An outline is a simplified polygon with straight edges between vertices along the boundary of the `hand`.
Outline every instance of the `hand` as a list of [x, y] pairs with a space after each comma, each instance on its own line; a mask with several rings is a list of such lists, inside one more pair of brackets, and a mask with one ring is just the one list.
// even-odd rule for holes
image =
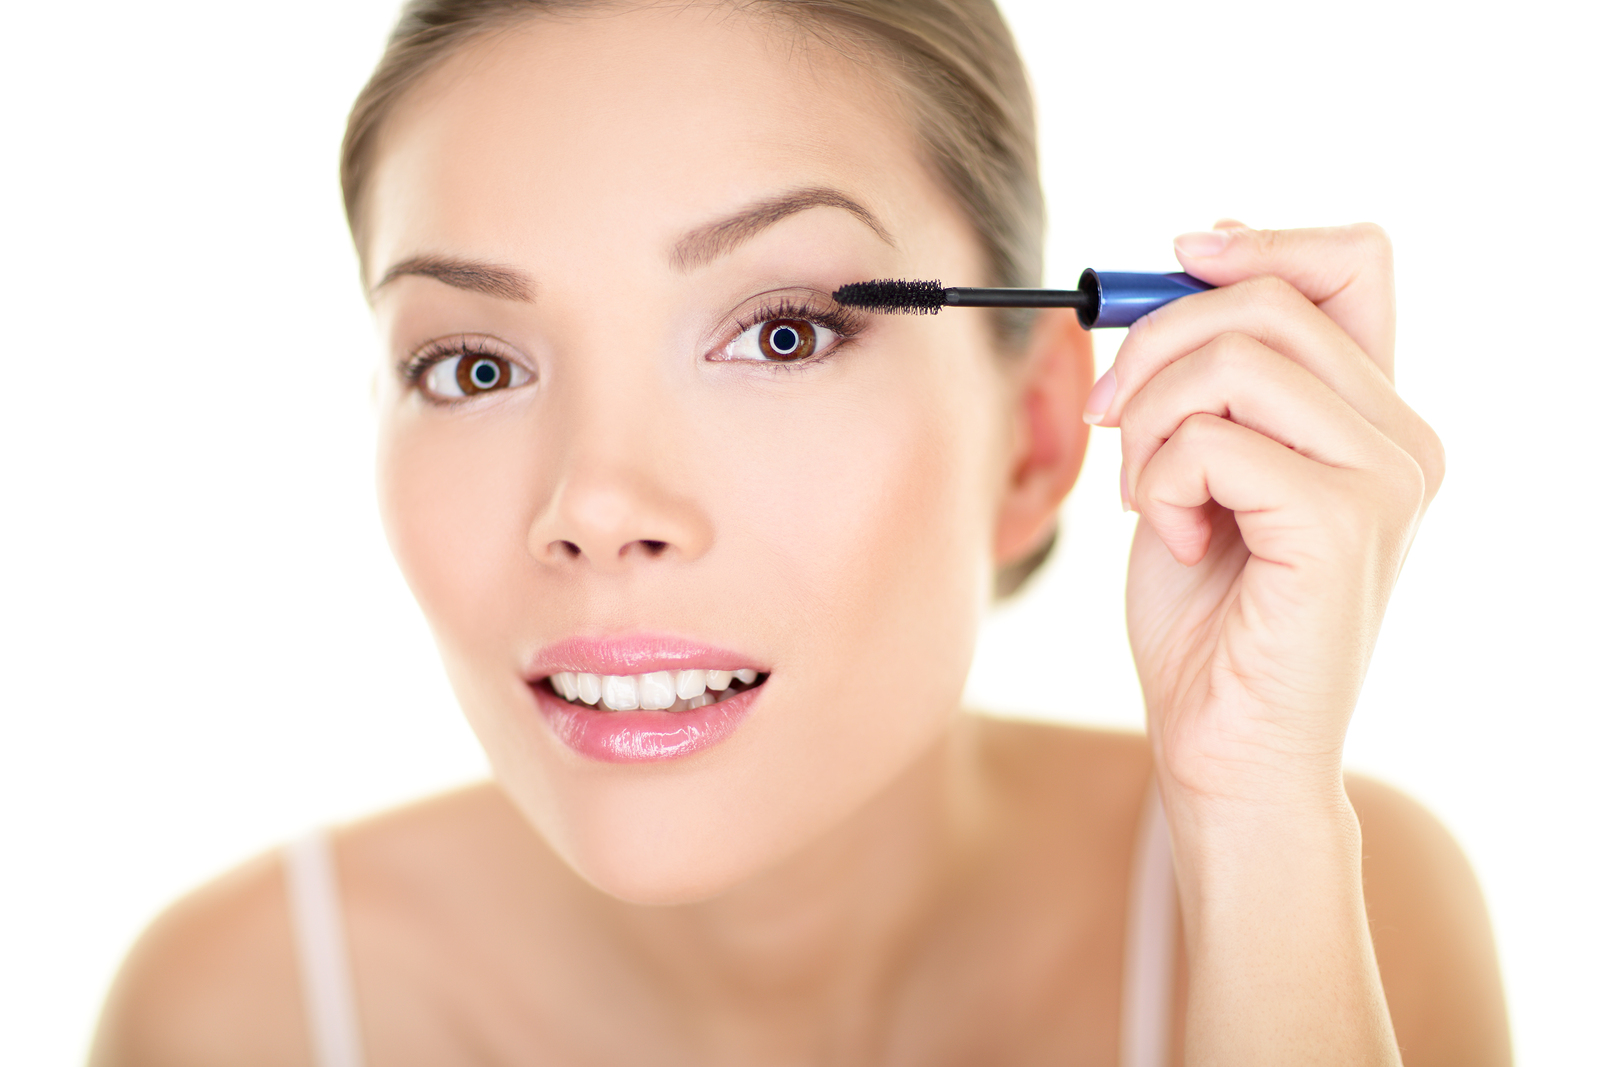
[[1132, 327], [1109, 372], [1091, 395], [1089, 420], [1122, 429], [1125, 503], [1140, 513], [1126, 586], [1129, 634], [1147, 703], [1150, 735], [1163, 788], [1191, 798], [1275, 804], [1296, 796], [1342, 795], [1341, 760], [1344, 737], [1389, 596], [1421, 516], [1443, 478], [1443, 451], [1435, 434], [1398, 396], [1393, 386], [1394, 312], [1391, 251], [1384, 233], [1373, 225], [1273, 232], [1222, 221], [1216, 231], [1179, 238], [1177, 255], [1186, 271], [1219, 287], [1163, 307]]

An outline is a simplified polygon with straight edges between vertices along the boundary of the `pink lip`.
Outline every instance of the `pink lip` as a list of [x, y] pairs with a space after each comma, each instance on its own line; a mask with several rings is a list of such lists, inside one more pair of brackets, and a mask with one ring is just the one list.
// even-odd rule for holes
[[569, 638], [540, 650], [525, 670], [524, 677], [533, 681], [561, 671], [617, 675], [634, 675], [660, 671], [704, 669], [729, 671], [745, 668], [753, 668], [764, 673], [768, 668], [739, 653], [663, 635], [640, 634], [614, 638]]
[[648, 710], [612, 711], [566, 702], [541, 681], [557, 671], [618, 675], [638, 675], [657, 671], [754, 669], [768, 674], [768, 667], [741, 653], [664, 635], [640, 634], [611, 638], [569, 638], [540, 650], [523, 672], [540, 710], [556, 737], [580, 755], [599, 761], [618, 763], [654, 762], [680, 758], [718, 744], [737, 729], [761, 691], [761, 686], [703, 707], [679, 712]]
[[540, 683], [530, 686], [541, 711], [555, 736], [579, 754], [598, 761], [618, 763], [655, 762], [679, 758], [715, 745], [736, 731], [761, 690], [761, 686], [700, 708], [679, 712], [647, 710], [611, 711], [566, 702]]

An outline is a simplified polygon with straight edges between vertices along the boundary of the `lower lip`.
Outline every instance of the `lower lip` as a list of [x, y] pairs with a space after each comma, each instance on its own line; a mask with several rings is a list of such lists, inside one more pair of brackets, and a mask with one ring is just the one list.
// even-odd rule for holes
[[555, 736], [575, 752], [597, 761], [616, 763], [657, 762], [681, 758], [715, 745], [736, 731], [764, 685], [708, 705], [680, 712], [644, 710], [615, 712], [564, 701], [541, 683], [531, 686], [541, 711]]

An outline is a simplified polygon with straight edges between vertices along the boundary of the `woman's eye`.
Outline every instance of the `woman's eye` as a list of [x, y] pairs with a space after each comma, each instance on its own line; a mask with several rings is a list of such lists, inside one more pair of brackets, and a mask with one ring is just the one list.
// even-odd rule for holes
[[421, 380], [424, 390], [433, 397], [448, 399], [466, 398], [523, 385], [532, 377], [527, 370], [515, 362], [493, 355], [478, 353], [468, 353], [451, 356], [434, 363], [425, 370]]
[[838, 335], [834, 331], [808, 320], [791, 318], [780, 318], [757, 323], [742, 333], [730, 343], [726, 350], [726, 359], [772, 362], [794, 362], [806, 359], [826, 351], [837, 341]]

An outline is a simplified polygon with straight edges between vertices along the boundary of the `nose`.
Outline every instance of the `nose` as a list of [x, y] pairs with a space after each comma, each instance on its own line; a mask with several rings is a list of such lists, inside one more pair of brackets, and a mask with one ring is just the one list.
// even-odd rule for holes
[[530, 527], [527, 547], [536, 560], [551, 567], [566, 568], [586, 565], [602, 572], [619, 572], [651, 560], [695, 560], [704, 554], [712, 542], [712, 526], [704, 511], [672, 474], [672, 466], [638, 445], [623, 455], [610, 448], [605, 454], [574, 457]]

